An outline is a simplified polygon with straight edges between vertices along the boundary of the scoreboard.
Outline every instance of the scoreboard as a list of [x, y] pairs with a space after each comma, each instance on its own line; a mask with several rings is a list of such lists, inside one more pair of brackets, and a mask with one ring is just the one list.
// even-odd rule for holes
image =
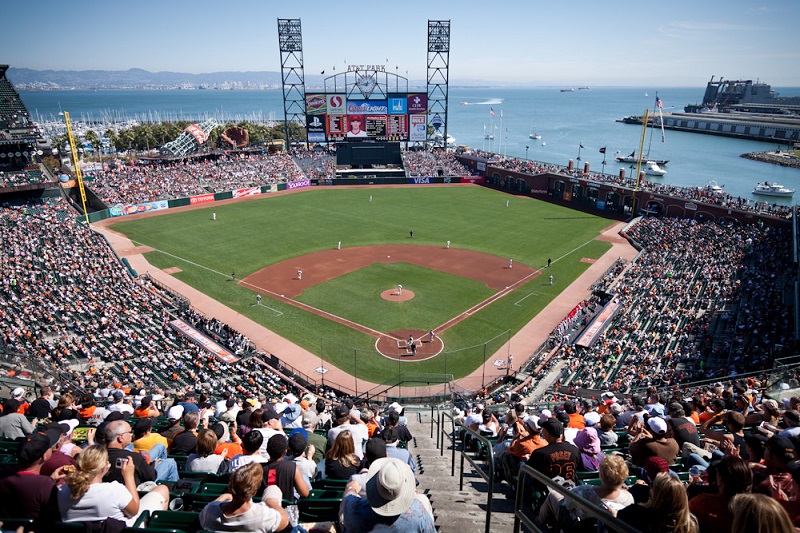
[[366, 140], [373, 141], [424, 141], [427, 121], [427, 93], [389, 93], [386, 98], [376, 99], [348, 99], [344, 93], [316, 93], [306, 95], [306, 125], [309, 142], [333, 142], [342, 141], [357, 142]]

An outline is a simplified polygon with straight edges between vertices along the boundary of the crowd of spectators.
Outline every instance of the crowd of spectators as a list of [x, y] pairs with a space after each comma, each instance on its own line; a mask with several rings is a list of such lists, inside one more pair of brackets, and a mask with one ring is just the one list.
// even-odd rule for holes
[[[684, 198], [688, 200], [744, 211], [759, 213], [780, 218], [787, 218], [791, 212], [791, 206], [787, 206], [735, 196], [722, 192], [712, 190], [708, 187], [684, 187], [645, 180], [638, 183], [638, 189], [649, 191], [654, 193]], [[491, 165], [512, 171], [527, 174], [551, 173], [579, 177], [601, 183], [611, 183], [633, 189], [637, 188], [636, 177], [631, 176], [622, 177], [618, 175], [594, 172], [584, 173], [583, 169], [575, 167], [571, 170], [566, 166], [551, 164], [511, 157], [505, 158], [489, 152], [475, 151], [471, 154], [491, 161]]]
[[336, 156], [328, 151], [324, 150], [292, 150], [291, 154], [298, 166], [304, 173], [308, 179], [318, 179], [322, 180], [335, 178]]
[[[468, 405], [466, 411], [454, 411], [459, 424], [495, 441], [492, 453], [500, 481], [508, 481], [507, 494], [514, 498], [520, 465], [526, 464], [573, 494], [598, 506], [639, 531], [709, 532], [718, 531], [777, 531], [791, 533], [800, 522], [800, 414], [797, 410], [800, 398], [794, 397], [778, 402], [764, 394], [764, 382], [750, 378], [684, 391], [661, 393], [652, 386], [641, 396], [624, 396], [610, 391], [591, 399], [572, 397], [544, 410], [510, 402], [507, 406]], [[522, 500], [532, 507], [534, 520], [543, 530], [586, 531], [596, 527], [596, 520], [590, 517], [569, 498], [527, 478]], [[479, 451], [464, 432], [465, 447]]]
[[96, 173], [91, 183], [92, 189], [109, 205], [138, 203], [220, 192], [297, 180], [305, 176], [289, 154], [275, 154], [235, 155], [213, 160], [174, 163], [166, 165], [116, 165], [112, 168]]
[[787, 344], [790, 333], [790, 315], [780, 296], [790, 259], [788, 231], [756, 225], [741, 226], [662, 218], [644, 218], [627, 230], [627, 236], [643, 248], [639, 257], [628, 266], [610, 288], [619, 309], [605, 333], [588, 349], [563, 342], [558, 355], [568, 361], [571, 375], [565, 383], [580, 386], [624, 391], [653, 384], [669, 385], [708, 377], [768, 369], [774, 358], [784, 355], [779, 348]]
[[206, 352], [180, 335], [167, 324], [167, 312], [160, 294], [147, 277], [131, 278], [104, 238], [76, 222], [63, 202], [3, 209], [0, 215], [0, 234], [3, 250], [0, 266], [3, 274], [0, 287], [0, 346], [7, 353], [16, 354], [50, 374], [88, 388], [92, 383], [121, 382], [140, 388], [159, 388], [167, 390], [190, 385], [198, 390], [249, 393], [257, 388], [276, 393], [297, 390], [277, 373], [266, 368], [247, 337], [217, 320], [187, 309], [179, 316], [242, 358], [236, 363], [228, 364]]
[[30, 169], [32, 170], [12, 171], [8, 171], [0, 172], [0, 188], [21, 186], [26, 185], [42, 184], [44, 180], [42, 171], [38, 169]]
[[[413, 438], [400, 404], [353, 403], [350, 399], [332, 406], [310, 393], [299, 397], [293, 393], [265, 394], [262, 388], [241, 394], [224, 393], [212, 396], [183, 389], [165, 397], [160, 390], [131, 391], [111, 383], [107, 386], [61, 391], [59, 400], [51, 387], [42, 387], [39, 398], [22, 404], [23, 390], [16, 390], [2, 404], [0, 438], [12, 438], [12, 428], [19, 429], [19, 445], [13, 454], [2, 452], [5, 466], [0, 472], [0, 514], [7, 519], [33, 519], [38, 527], [50, 527], [53, 522], [104, 522], [121, 528], [154, 519], [142, 514], [175, 509], [192, 512], [201, 528], [228, 531], [283, 531], [288, 525], [295, 526], [304, 518], [297, 506], [301, 500], [315, 497], [310, 490], [321, 483], [337, 508], [328, 519], [333, 523], [343, 522], [348, 531], [385, 531], [385, 524], [405, 530], [435, 533], [431, 501], [416, 492], [416, 461], [405, 447]], [[187, 489], [182, 483], [225, 483], [209, 498], [174, 497]], [[61, 404], [71, 404], [73, 396], [81, 398], [84, 409], [63, 409]], [[26, 416], [37, 412], [42, 419], [28, 423]], [[19, 418], [25, 425], [4, 423]]]
[[460, 163], [450, 151], [442, 150], [424, 151], [421, 150], [417, 151], [403, 151], [403, 163], [408, 177], [416, 177], [452, 176], [455, 177], [470, 176], [474, 173], [469, 169]]

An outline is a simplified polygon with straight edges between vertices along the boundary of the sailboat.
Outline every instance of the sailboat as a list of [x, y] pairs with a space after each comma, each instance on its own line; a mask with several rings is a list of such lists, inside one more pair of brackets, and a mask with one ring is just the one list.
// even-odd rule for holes
[[[647, 151], [644, 155], [642, 159], [648, 163], [654, 163], [657, 167], [666, 165], [670, 160], [650, 158], [650, 151], [652, 143], [652, 136], [654, 125], [651, 125], [650, 138]], [[620, 162], [631, 163], [638, 163], [638, 158], [634, 149], [628, 156], [623, 156], [618, 150], [615, 154], [615, 159]], [[653, 116], [655, 116], [656, 109], [660, 100], [656, 92], [656, 102], [654, 105]], [[658, 171], [648, 172], [648, 174], [657, 175], [664, 175], [658, 172], [667, 173], [659, 168]], [[663, 134], [662, 136], [662, 143], [663, 141]]]

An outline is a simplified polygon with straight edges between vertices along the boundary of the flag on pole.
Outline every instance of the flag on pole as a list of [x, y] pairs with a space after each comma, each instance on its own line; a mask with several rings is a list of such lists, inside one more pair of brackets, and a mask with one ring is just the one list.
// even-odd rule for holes
[[581, 144], [579, 144], [579, 145], [581, 149], [585, 149], [585, 147]]
[[657, 96], [656, 95], [656, 100], [655, 102], [657, 107], [661, 110], [663, 110], [663, 103], [661, 99]]
[[659, 109], [659, 117], [661, 128], [661, 134], [662, 132], [661, 139], [662, 143], [666, 142], [665, 141], [665, 135], [663, 117], [662, 111], [663, 109], [663, 103], [660, 98], [656, 94], [656, 105]]
[[500, 117], [503, 118], [503, 111], [501, 108], [500, 113]]
[[599, 153], [605, 154], [606, 152], [606, 147], [603, 147], [599, 149]]
[[494, 107], [490, 107], [490, 116], [495, 116], [495, 112], [493, 108]]

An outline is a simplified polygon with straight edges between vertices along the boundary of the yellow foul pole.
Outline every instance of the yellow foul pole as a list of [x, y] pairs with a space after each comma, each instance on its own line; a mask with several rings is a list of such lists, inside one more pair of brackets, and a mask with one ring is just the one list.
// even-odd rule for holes
[[643, 147], [647, 133], [647, 130], [649, 118], [649, 110], [645, 109], [642, 118], [642, 124], [643, 126], [640, 141], [640, 145], [637, 159], [635, 183], [631, 217], [635, 217], [636, 201], [636, 195], [638, 192], [640, 185], [642, 160], [643, 156]]
[[77, 148], [74, 136], [72, 131], [69, 112], [63, 111], [67, 133], [71, 150], [72, 161], [78, 183], [86, 224], [89, 225], [88, 212], [86, 206], [86, 197], [77, 152]]

